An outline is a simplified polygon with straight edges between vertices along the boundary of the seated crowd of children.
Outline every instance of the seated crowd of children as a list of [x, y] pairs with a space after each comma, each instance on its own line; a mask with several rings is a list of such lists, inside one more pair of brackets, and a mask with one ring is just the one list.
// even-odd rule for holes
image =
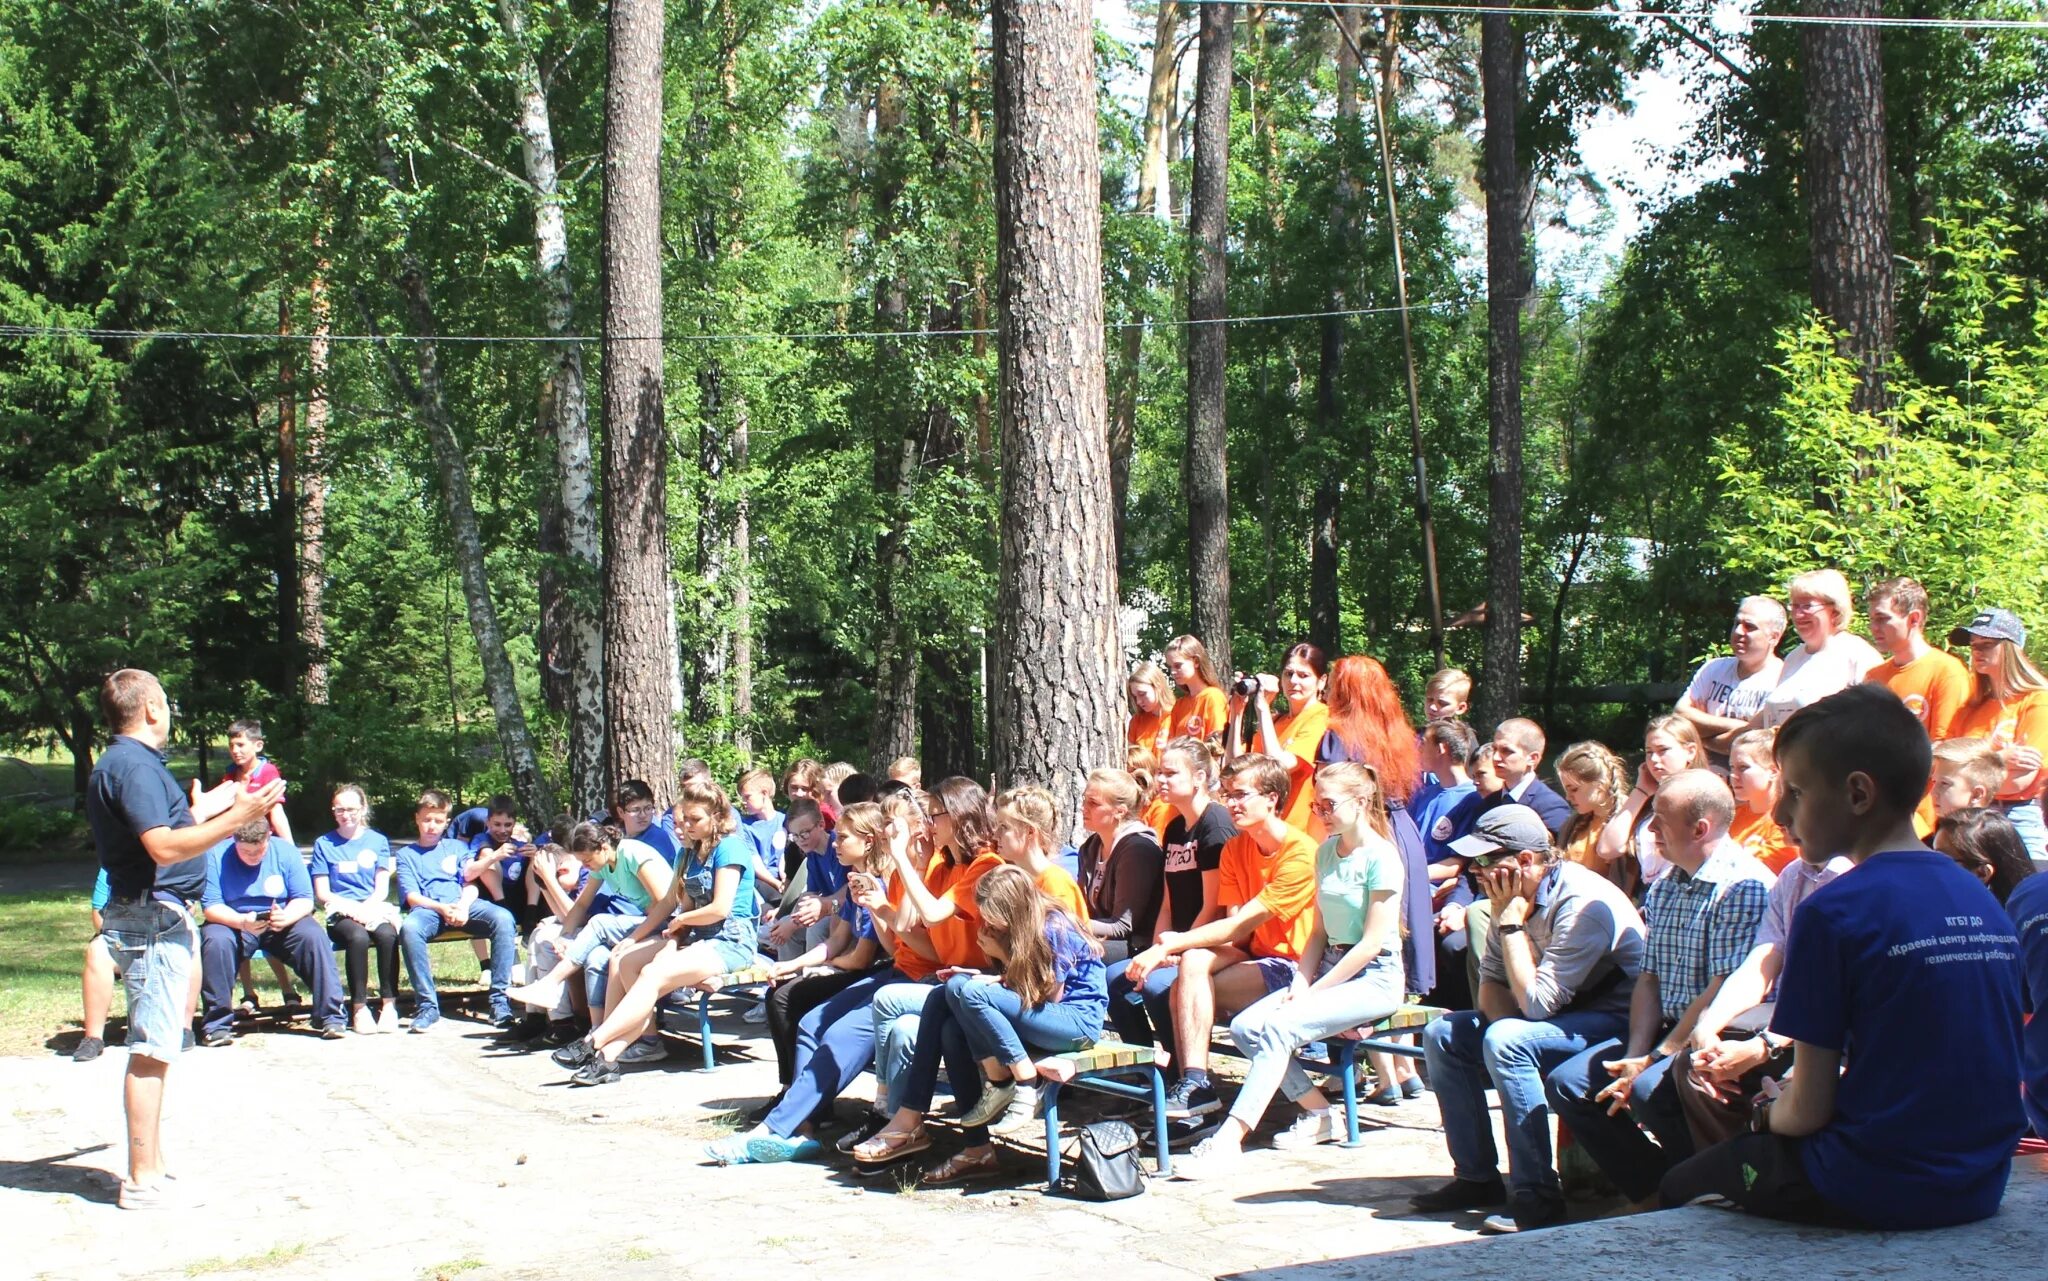
[[[1130, 675], [1126, 756], [1088, 773], [1077, 816], [1030, 783], [990, 794], [964, 776], [924, 784], [914, 759], [894, 762], [887, 780], [803, 759], [781, 777], [750, 768], [730, 793], [697, 762], [686, 762], [665, 811], [646, 781], [625, 781], [607, 814], [529, 834], [508, 797], [459, 815], [440, 791], [419, 796], [413, 841], [396, 847], [375, 829], [360, 787], [334, 790], [334, 825], [303, 859], [277, 821], [249, 825], [209, 856], [198, 1002], [205, 1045], [233, 1039], [235, 975], [257, 950], [302, 977], [323, 1036], [397, 1031], [401, 954], [415, 999], [409, 1030], [424, 1034], [442, 1018], [427, 945], [448, 932], [478, 940], [491, 1018], [507, 1041], [547, 1047], [577, 1086], [612, 1085], [626, 1067], [666, 1057], [657, 1011], [670, 994], [767, 983], [748, 1020], [766, 1023], [781, 1088], [704, 1156], [718, 1166], [843, 1158], [859, 1170], [910, 1167], [926, 1187], [988, 1178], [1001, 1168], [990, 1126], [1031, 1101], [1046, 1059], [1112, 1039], [1153, 1049], [1168, 1073], [1167, 1115], [1195, 1147], [1173, 1164], [1176, 1178], [1221, 1179], [1245, 1159], [1278, 1091], [1294, 1105], [1271, 1144], [1283, 1150], [1339, 1141], [1343, 1128], [1297, 1053], [1420, 1004], [1438, 1009], [1413, 1054], [1374, 1052], [1368, 1103], [1391, 1107], [1434, 1091], [1452, 1177], [1414, 1200], [1418, 1213], [1480, 1213], [1492, 1233], [1545, 1228], [1566, 1218], [1551, 1129], [1558, 1119], [1635, 1209], [1719, 1199], [1771, 1217], [1866, 1226], [1940, 1226], [1994, 1213], [2022, 1134], [2048, 1126], [2048, 1026], [2023, 1017], [2048, 991], [2048, 879], [2036, 877], [2048, 691], [2013, 615], [1988, 609], [1951, 635], [1970, 667], [1925, 640], [1926, 596], [1908, 579], [1878, 584], [1866, 598], [1875, 650], [1850, 633], [1847, 583], [1825, 570], [1793, 580], [1789, 594], [1802, 648], [1778, 659], [1787, 612], [1768, 597], [1743, 601], [1726, 658], [1707, 663], [1672, 713], [1650, 720], [1636, 768], [1594, 741], [1568, 745], [1545, 783], [1543, 729], [1513, 717], [1482, 739], [1466, 721], [1470, 680], [1450, 669], [1429, 681], [1418, 732], [1380, 663], [1295, 645], [1279, 673], [1221, 681], [1199, 639], [1182, 636]], [[1219, 1025], [1244, 1063], [1234, 1094], [1211, 1068]], [[874, 1094], [858, 1124], [841, 1126], [834, 1103], [870, 1073]], [[1508, 1153], [1503, 1177], [1486, 1091], [1496, 1092]], [[87, 1033], [99, 1037], [89, 951]]]

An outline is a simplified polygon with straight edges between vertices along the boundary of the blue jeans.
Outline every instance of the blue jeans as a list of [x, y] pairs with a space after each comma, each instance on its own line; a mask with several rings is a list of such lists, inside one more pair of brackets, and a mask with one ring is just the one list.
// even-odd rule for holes
[[871, 1010], [875, 1038], [874, 1067], [877, 1084], [876, 1101], [884, 1115], [891, 1114], [901, 1106], [901, 1082], [911, 1063], [919, 1033], [922, 1012], [936, 985], [928, 980], [911, 980], [900, 976], [875, 994]]
[[1588, 1048], [1626, 1033], [1626, 1012], [1564, 1012], [1544, 1022], [1512, 1018], [1485, 1023], [1477, 1011], [1467, 1010], [1438, 1017], [1424, 1030], [1423, 1043], [1431, 1085], [1438, 1101], [1455, 1174], [1462, 1179], [1489, 1183], [1499, 1178], [1498, 1157], [1484, 1094], [1489, 1085], [1499, 1092], [1508, 1149], [1510, 1193], [1550, 1201], [1562, 1201], [1561, 1183], [1554, 1167], [1544, 1078], [1551, 1070]]
[[431, 970], [427, 944], [446, 930], [490, 939], [490, 1009], [494, 1018], [508, 1017], [512, 1011], [505, 994], [517, 952], [517, 926], [511, 913], [494, 904], [480, 900], [471, 904], [467, 921], [463, 926], [451, 926], [432, 909], [414, 908], [406, 913], [401, 932], [404, 954], [417, 999], [417, 1010], [439, 1012], [438, 993]]
[[128, 999], [128, 1048], [132, 1054], [168, 1063], [182, 1052], [184, 1038], [190, 1029], [186, 1011], [190, 980], [197, 950], [197, 931], [183, 907], [159, 901], [118, 901], [109, 903], [102, 913], [102, 934], [116, 970], [122, 976]]
[[1604, 1065], [1626, 1056], [1626, 1046], [1618, 1040], [1593, 1046], [1553, 1070], [1546, 1078], [1547, 1096], [1582, 1147], [1632, 1202], [1654, 1196], [1666, 1172], [1694, 1154], [1695, 1148], [1678, 1093], [1681, 1082], [1670, 1071], [1678, 1056], [1662, 1058], [1643, 1071], [1631, 1086], [1627, 1110], [1617, 1117], [1608, 1115], [1608, 1105], [1594, 1098], [1614, 1081]]
[[818, 1112], [845, 1091], [869, 1066], [876, 1053], [875, 1031], [869, 1008], [877, 992], [889, 984], [903, 982], [901, 973], [887, 966], [839, 991], [798, 1019], [792, 1079], [781, 1100], [763, 1123], [770, 1132], [783, 1137], [792, 1136]]
[[2030, 858], [2035, 859], [2048, 858], [2048, 826], [2044, 826], [2042, 802], [2038, 799], [2015, 803], [2002, 803], [1998, 805], [2015, 827]]
[[[1029, 1047], [1048, 1052], [1066, 1052], [1092, 1043], [1101, 1029], [1101, 1010], [1092, 1005], [1048, 1003], [1026, 1010], [1015, 993], [993, 980], [956, 976], [931, 992], [922, 1015], [912, 1064], [900, 1082], [903, 1106], [925, 1114], [930, 1111], [942, 1062], [958, 1106], [970, 1109], [983, 1092], [985, 1081], [980, 1063], [989, 1057], [1006, 1064], [1031, 1056]], [[962, 1132], [970, 1147], [988, 1143], [987, 1126], [968, 1127]]]
[[1108, 1020], [1124, 1043], [1139, 1046], [1157, 1045], [1168, 1053], [1174, 1065], [1172, 1071], [1177, 1074], [1178, 1055], [1169, 992], [1178, 972], [1177, 966], [1161, 966], [1147, 975], [1142, 985], [1134, 985], [1124, 976], [1129, 964], [1128, 959], [1109, 966], [1107, 972], [1109, 999]]

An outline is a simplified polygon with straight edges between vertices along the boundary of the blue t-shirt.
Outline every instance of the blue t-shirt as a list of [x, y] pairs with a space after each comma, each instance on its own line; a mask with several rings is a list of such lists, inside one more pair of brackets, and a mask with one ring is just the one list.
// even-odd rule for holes
[[636, 837], [626, 838], [637, 840], [656, 850], [673, 870], [679, 857], [680, 847], [671, 829], [657, 824], [651, 824]]
[[836, 857], [836, 837], [828, 831], [824, 850], [818, 854], [805, 854], [806, 892], [821, 897], [830, 897], [846, 884], [847, 870]]
[[2021, 881], [2010, 894], [2005, 908], [2016, 929], [2031, 1019], [2023, 1031], [2022, 1062], [2026, 1114], [2036, 1135], [2048, 1136], [2048, 875], [2037, 874]]
[[700, 862], [692, 853], [678, 870], [684, 911], [712, 902], [715, 878], [719, 870], [729, 867], [738, 869], [740, 877], [730, 912], [724, 921], [711, 925], [693, 927], [689, 932], [689, 941], [715, 938], [753, 946], [756, 940], [756, 897], [752, 842], [737, 830], [719, 840], [708, 858]]
[[1476, 804], [1460, 810], [1476, 791], [1476, 786], [1468, 781], [1447, 787], [1436, 787], [1429, 796], [1412, 799], [1409, 806], [1423, 840], [1425, 856], [1432, 864], [1453, 856], [1448, 847], [1450, 842], [1464, 833], [1457, 825], [1461, 819], [1467, 828], [1477, 812]]
[[91, 908], [95, 911], [100, 911], [106, 907], [111, 898], [111, 889], [106, 870], [102, 867], [97, 873], [91, 896]]
[[[508, 892], [524, 875], [530, 861], [526, 855], [509, 855], [497, 864], [503, 886]], [[506, 842], [495, 842], [486, 831], [473, 836], [467, 844], [473, 855], [506, 843], [513, 843], [517, 849], [535, 844], [530, 840], [523, 842], [512, 842], [509, 837]]]
[[1055, 977], [1062, 986], [1058, 1004], [1085, 1014], [1092, 1011], [1098, 1022], [1107, 1012], [1106, 968], [1095, 947], [1071, 918], [1063, 912], [1047, 911], [1047, 938], [1052, 947]]
[[193, 824], [188, 798], [166, 767], [163, 755], [130, 735], [116, 736], [95, 764], [87, 787], [86, 814], [102, 868], [108, 872], [110, 897], [139, 898], [155, 889], [160, 896], [184, 900], [199, 899], [206, 883], [206, 855], [159, 867], [142, 847], [141, 834], [158, 827], [183, 828]]
[[476, 806], [456, 814], [451, 820], [444, 834], [444, 838], [464, 843], [485, 830], [488, 822], [489, 810], [488, 806]]
[[202, 905], [208, 907], [223, 905], [238, 912], [256, 912], [297, 899], [312, 900], [312, 887], [305, 863], [295, 846], [279, 836], [269, 836], [263, 856], [254, 867], [243, 860], [232, 837], [206, 853], [207, 870]]
[[375, 892], [379, 872], [393, 869], [394, 860], [388, 839], [377, 830], [365, 828], [352, 839], [343, 840], [337, 832], [330, 832], [314, 838], [309, 871], [312, 877], [327, 876], [331, 893], [346, 899], [361, 902], [368, 901]]
[[[1772, 1026], [1776, 1033], [1844, 1054], [1833, 1118], [1801, 1143], [1804, 1167], [1815, 1189], [1833, 1206], [1886, 1230], [1941, 1227], [1984, 1219], [1997, 1211], [2023, 1124], [2020, 1096], [2020, 969], [2012, 924], [1986, 887], [1944, 855], [1921, 849], [1879, 853], [1811, 894], [1794, 914]], [[1928, 1071], [1929, 1047], [1938, 1047], [1944, 1070]]]
[[853, 896], [849, 895], [841, 902], [836, 914], [849, 925], [856, 943], [861, 940], [879, 941], [875, 930], [872, 914], [866, 909], [858, 905]]
[[410, 843], [400, 848], [395, 855], [401, 907], [410, 907], [410, 898], [416, 894], [436, 902], [451, 904], [456, 902], [466, 885], [460, 873], [473, 859], [473, 853], [461, 842], [445, 837], [432, 848], [424, 849], [416, 843]]
[[754, 847], [762, 865], [780, 878], [785, 840], [783, 833], [784, 820], [782, 814], [771, 809], [766, 816], [759, 818], [746, 817], [742, 811], [740, 830], [745, 833]]

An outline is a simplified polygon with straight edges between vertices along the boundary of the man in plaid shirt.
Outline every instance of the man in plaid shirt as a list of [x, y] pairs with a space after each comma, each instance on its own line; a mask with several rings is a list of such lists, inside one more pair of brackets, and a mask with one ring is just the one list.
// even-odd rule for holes
[[1653, 824], [1672, 869], [1650, 887], [1644, 906], [1648, 935], [1643, 970], [1634, 990], [1627, 1039], [1594, 1046], [1555, 1069], [1546, 1080], [1547, 1097], [1580, 1144], [1633, 1203], [1653, 1202], [1664, 1172], [1695, 1151], [1670, 1065], [1725, 979], [1741, 965], [1767, 907], [1773, 874], [1746, 849], [1726, 839], [1735, 804], [1727, 785], [1707, 770], [1691, 770], [1671, 777], [1656, 792]]

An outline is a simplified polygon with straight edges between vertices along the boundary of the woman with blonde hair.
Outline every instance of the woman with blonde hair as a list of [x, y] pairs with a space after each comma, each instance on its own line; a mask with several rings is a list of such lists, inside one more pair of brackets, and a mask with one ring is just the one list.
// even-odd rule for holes
[[[953, 1089], [966, 1142], [964, 1149], [922, 1173], [923, 1186], [945, 1186], [994, 1175], [1000, 1165], [987, 1128], [1014, 1101], [1018, 1085], [1038, 1079], [1034, 1055], [1065, 1053], [1092, 1044], [1100, 1034], [1107, 1001], [1102, 959], [1086, 928], [1047, 899], [1024, 868], [1013, 866], [993, 869], [977, 885], [982, 948], [999, 968], [998, 974], [954, 974], [927, 999], [900, 1106], [885, 1129], [854, 1147], [853, 1156], [861, 1164], [888, 1164], [931, 1146], [924, 1122], [931, 1109], [941, 1064]], [[1006, 806], [998, 801], [999, 831]]]
[[1126, 744], [1146, 748], [1156, 753], [1162, 748], [1167, 737], [1168, 718], [1175, 700], [1171, 682], [1159, 665], [1148, 660], [1136, 663], [1127, 679], [1127, 693], [1131, 714], [1127, 723]]
[[1228, 718], [1227, 699], [1208, 651], [1200, 639], [1191, 635], [1181, 635], [1169, 642], [1164, 651], [1166, 670], [1182, 694], [1172, 704], [1167, 717], [1167, 735], [1169, 739], [1184, 736], [1207, 740], [1217, 739], [1226, 731]]
[[1314, 807], [1332, 834], [1317, 851], [1314, 924], [1289, 988], [1264, 997], [1237, 1015], [1230, 1025], [1231, 1035], [1250, 1062], [1242, 1089], [1221, 1127], [1173, 1170], [1176, 1177], [1199, 1180], [1227, 1172], [1242, 1155], [1242, 1143], [1259, 1123], [1276, 1089], [1283, 1092], [1303, 1110], [1293, 1125], [1274, 1139], [1276, 1148], [1299, 1148], [1337, 1141], [1343, 1133], [1327, 1101], [1294, 1059], [1303, 1045], [1377, 1022], [1400, 1009], [1404, 996], [1400, 903], [1406, 880], [1374, 769], [1347, 761], [1324, 766], [1316, 775]]
[[1142, 798], [1139, 819], [1154, 831], [1155, 835], [1163, 840], [1166, 826], [1170, 823], [1174, 813], [1172, 804], [1158, 793], [1159, 757], [1163, 749], [1158, 753], [1147, 747], [1132, 745], [1127, 747], [1124, 769], [1138, 784]]
[[1607, 865], [1609, 877], [1631, 894], [1660, 877], [1667, 868], [1651, 823], [1654, 797], [1664, 781], [1684, 771], [1707, 766], [1707, 753], [1697, 729], [1686, 717], [1674, 713], [1652, 718], [1645, 730], [1645, 758], [1638, 771], [1636, 783], [1613, 812], [1594, 843], [1597, 854]]
[[1774, 728], [1784, 723], [1794, 712], [1826, 696], [1859, 683], [1885, 660], [1872, 645], [1849, 630], [1854, 618], [1853, 598], [1846, 578], [1837, 569], [1817, 569], [1797, 575], [1788, 584], [1791, 623], [1802, 644], [1784, 659], [1777, 682], [1749, 723], [1747, 728]]
[[1079, 881], [1088, 902], [1090, 931], [1111, 962], [1129, 957], [1134, 939], [1141, 948], [1151, 941], [1162, 901], [1164, 854], [1155, 832], [1139, 818], [1145, 789], [1132, 775], [1122, 770], [1098, 769], [1089, 773], [1081, 804], [1083, 826], [1089, 832], [1079, 848]]
[[1625, 762], [1599, 742], [1586, 741], [1572, 744], [1561, 753], [1554, 767], [1562, 794], [1574, 812], [1555, 840], [1566, 859], [1607, 875], [1610, 863], [1598, 853], [1599, 837], [1629, 791], [1631, 783]]
[[[679, 788], [676, 810], [682, 852], [666, 892], [649, 907], [647, 915], [613, 951], [614, 978], [607, 983], [605, 1016], [588, 1037], [563, 1047], [552, 1056], [561, 1066], [575, 1068], [574, 1085], [596, 1085], [617, 1082], [620, 1061], [647, 1061], [666, 1057], [654, 1027], [654, 1010], [660, 999], [681, 988], [702, 986], [755, 963], [757, 943], [753, 845], [738, 829], [736, 814], [723, 787], [702, 774], [686, 779]], [[628, 1048], [649, 1045], [627, 1057]]]
[[2048, 746], [2048, 679], [2025, 654], [2026, 629], [2017, 616], [2001, 608], [1980, 611], [1969, 624], [1954, 628], [1949, 637], [1951, 644], [1968, 646], [1974, 682], [1973, 699], [1957, 717], [1950, 734], [1956, 738], [1983, 737], [2004, 756], [2005, 774], [1994, 803], [2012, 822], [2032, 858], [2048, 857], [2048, 828], [2044, 828], [2041, 796], [2043, 784], [2043, 749]]

